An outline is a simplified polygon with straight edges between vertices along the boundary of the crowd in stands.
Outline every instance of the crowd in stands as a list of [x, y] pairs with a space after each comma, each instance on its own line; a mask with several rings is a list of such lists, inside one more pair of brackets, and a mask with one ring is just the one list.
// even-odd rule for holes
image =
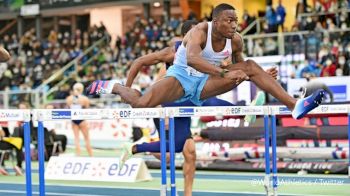
[[[289, 77], [302, 77], [306, 74], [313, 74], [317, 76], [334, 76], [349, 75], [350, 57], [350, 35], [347, 30], [350, 23], [349, 12], [337, 10], [350, 7], [349, 0], [336, 1], [332, 0], [317, 0], [314, 6], [308, 5], [306, 0], [300, 0], [296, 6], [296, 16], [295, 23], [289, 31], [284, 25], [286, 15], [292, 13], [287, 13], [282, 1], [275, 7], [267, 5], [266, 13], [261, 32], [257, 32], [256, 28], [249, 30], [247, 34], [258, 33], [262, 34], [273, 33], [281, 30], [290, 32], [309, 31], [309, 33], [298, 33], [284, 37], [285, 54], [297, 54], [302, 53], [307, 54], [305, 62], [292, 63], [293, 70]], [[12, 58], [9, 62], [0, 64], [0, 90], [34, 89], [55, 72], [60, 69], [71, 60], [81, 55], [84, 50], [105, 35], [105, 26], [101, 23], [100, 27], [95, 26], [88, 32], [82, 32], [78, 30], [73, 34], [67, 32], [59, 33], [52, 30], [44, 40], [38, 40], [35, 36], [35, 30], [31, 29], [19, 38], [16, 34], [6, 35], [0, 40], [0, 44], [10, 51]], [[138, 57], [165, 47], [171, 39], [179, 34], [179, 29], [182, 19], [178, 19], [164, 15], [160, 20], [137, 18], [134, 23], [124, 35], [117, 37], [116, 42], [99, 49], [101, 53], [87, 66], [81, 66], [81, 61], [77, 68], [77, 74], [73, 79], [52, 95], [52, 99], [63, 99], [70, 94], [71, 85], [77, 81], [82, 82], [85, 86], [95, 79], [115, 79], [124, 80], [129, 66]], [[255, 39], [246, 45], [245, 53], [249, 56], [276, 55], [280, 51], [277, 37]], [[150, 85], [159, 66], [144, 69], [136, 81], [143, 89]], [[257, 16], [252, 16], [245, 10], [238, 30], [242, 31], [255, 20]], [[318, 12], [332, 12], [331, 14], [319, 15]], [[314, 13], [317, 15], [302, 15], [305, 13]], [[208, 15], [203, 20], [211, 20]]]
[[[279, 47], [283, 47], [284, 55], [305, 54], [305, 62], [296, 61], [291, 63], [292, 70], [289, 77], [300, 78], [310, 74], [317, 77], [336, 76], [345, 76], [349, 75], [350, 59], [350, 29], [349, 31], [350, 19], [349, 15], [350, 4], [350, 0], [342, 0], [338, 1], [332, 0], [317, 0], [314, 5], [309, 5], [306, 0], [300, 0], [296, 6], [295, 22], [289, 31], [284, 25], [286, 14], [291, 14], [286, 12], [281, 0], [277, 7], [267, 6], [266, 11], [265, 20], [261, 21], [263, 27], [260, 34], [275, 33], [279, 31], [289, 32], [288, 36], [284, 34], [283, 45], [277, 36], [258, 38], [246, 43], [246, 54], [249, 56], [255, 56], [278, 55], [281, 50]], [[254, 17], [244, 14], [242, 24], [246, 24], [249, 19]]]

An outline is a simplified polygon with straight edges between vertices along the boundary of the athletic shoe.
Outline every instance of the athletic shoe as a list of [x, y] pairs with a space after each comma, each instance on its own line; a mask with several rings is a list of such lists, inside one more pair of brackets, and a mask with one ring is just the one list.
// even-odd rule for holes
[[0, 174], [3, 175], [8, 176], [9, 174], [4, 168], [0, 167]]
[[97, 80], [93, 82], [86, 88], [86, 95], [93, 95], [106, 94], [110, 94], [112, 91], [114, 84], [118, 82], [115, 80]]
[[[250, 106], [260, 106], [265, 104], [265, 93], [263, 91], [259, 91], [256, 96], [254, 100], [251, 102]], [[255, 122], [256, 120], [256, 115], [246, 115], [244, 119], [244, 121], [250, 124]]]
[[122, 152], [123, 151], [121, 156], [119, 160], [119, 164], [121, 170], [122, 169], [126, 161], [131, 158], [133, 154], [132, 153], [132, 147], [135, 145], [132, 143], [125, 143], [123, 146]]
[[292, 115], [294, 119], [300, 119], [302, 118], [308, 113], [312, 110], [320, 105], [323, 99], [325, 92], [324, 90], [320, 89], [319, 89], [316, 91], [311, 95], [307, 97], [299, 99], [296, 103], [294, 108], [292, 112]]

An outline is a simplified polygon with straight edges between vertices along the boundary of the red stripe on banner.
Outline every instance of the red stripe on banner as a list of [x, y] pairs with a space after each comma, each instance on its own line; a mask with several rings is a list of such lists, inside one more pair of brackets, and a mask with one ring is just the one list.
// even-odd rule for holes
[[105, 81], [103, 88], [107, 88], [108, 86], [109, 81], [107, 81], [109, 80]]
[[257, 149], [255, 152], [255, 158], [260, 158], [259, 155], [259, 153]]
[[93, 85], [90, 91], [90, 94], [93, 93], [94, 90], [96, 86], [96, 82], [93, 82]]
[[346, 159], [346, 151], [342, 151], [341, 156], [342, 159]]
[[102, 82], [99, 82], [97, 89], [97, 90], [101, 90], [100, 89], [102, 85]]

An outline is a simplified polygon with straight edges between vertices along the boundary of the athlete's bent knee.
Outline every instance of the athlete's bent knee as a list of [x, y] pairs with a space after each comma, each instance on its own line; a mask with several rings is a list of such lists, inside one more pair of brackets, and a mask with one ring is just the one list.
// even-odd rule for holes
[[258, 64], [254, 61], [249, 59], [250, 60], [246, 60], [245, 62], [247, 71], [246, 74], [250, 74], [255, 72], [256, 70], [260, 68]]

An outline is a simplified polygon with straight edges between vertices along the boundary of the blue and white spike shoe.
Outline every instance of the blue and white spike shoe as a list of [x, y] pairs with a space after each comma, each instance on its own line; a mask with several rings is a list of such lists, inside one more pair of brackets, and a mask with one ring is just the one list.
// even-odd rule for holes
[[316, 91], [311, 95], [307, 97], [299, 99], [296, 103], [294, 108], [292, 112], [292, 115], [294, 119], [300, 119], [302, 118], [312, 110], [320, 105], [323, 99], [325, 92], [323, 89], [319, 89]]

